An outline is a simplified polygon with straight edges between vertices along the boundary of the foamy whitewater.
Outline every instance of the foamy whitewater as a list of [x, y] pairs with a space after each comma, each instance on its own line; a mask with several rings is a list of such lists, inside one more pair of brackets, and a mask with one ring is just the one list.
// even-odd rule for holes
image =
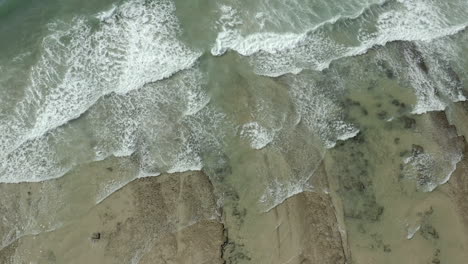
[[[249, 151], [285, 155], [288, 171], [283, 178], [271, 178], [261, 186], [265, 191], [258, 197], [266, 212], [293, 195], [313, 188], [309, 183], [327, 151], [366, 132], [367, 120], [350, 117], [353, 110], [346, 98], [363, 88], [361, 80], [368, 78], [377, 83], [385, 74], [360, 72], [361, 66], [356, 61], [362, 56], [370, 56], [369, 63], [379, 62], [394, 86], [399, 85], [415, 98], [408, 104], [409, 110], [404, 109], [391, 116], [381, 112], [389, 123], [404, 115], [416, 115], [448, 109], [453, 103], [467, 100], [464, 86], [467, 64], [465, 41], [468, 22], [468, 4], [464, 1], [397, 0], [305, 1], [258, 0], [246, 3], [232, 0], [212, 1], [213, 10], [207, 10], [201, 23], [211, 23], [201, 32], [187, 32], [186, 28], [194, 23], [180, 7], [180, 2], [171, 0], [148, 1], [140, 0], [128, 0], [108, 5], [97, 12], [71, 14], [48, 18], [26, 47], [9, 47], [13, 52], [0, 58], [0, 183], [39, 182], [62, 177], [78, 166], [115, 157], [127, 157], [137, 164], [139, 173], [110, 183], [95, 200], [101, 201], [134, 179], [188, 171], [215, 171], [213, 179], [232, 168], [212, 169], [221, 166], [214, 156], [230, 157], [247, 147]], [[431, 191], [447, 181], [462, 157], [461, 150], [451, 145], [444, 150], [433, 148], [424, 153], [403, 158], [405, 178], [414, 180], [422, 191]], [[189, 39], [207, 32], [208, 39]], [[313, 151], [301, 150], [308, 144], [313, 145]], [[200, 49], [197, 43], [210, 43]], [[368, 115], [368, 110], [360, 105], [362, 112]]]
[[[441, 13], [440, 8], [431, 1], [417, 1], [391, 0], [378, 3], [374, 3], [366, 6], [352, 14], [339, 14], [315, 24], [304, 22], [311, 27], [300, 33], [280, 33], [262, 30], [248, 34], [243, 35], [243, 27], [252, 27], [252, 21], [243, 22], [235, 8], [228, 6], [221, 6], [221, 17], [218, 23], [222, 25], [222, 30], [219, 34], [211, 52], [215, 56], [221, 55], [230, 49], [235, 51], [244, 56], [250, 56], [256, 72], [263, 75], [275, 77], [288, 73], [297, 73], [304, 69], [322, 70], [328, 68], [331, 62], [346, 57], [362, 54], [373, 47], [395, 41], [427, 41], [454, 34], [466, 28], [467, 24], [464, 20], [446, 16]], [[332, 35], [339, 30], [349, 31], [339, 39]], [[278, 16], [279, 21], [284, 17]]]
[[[61, 176], [66, 168], [57, 169], [58, 163], [55, 151], [45, 141], [60, 137], [61, 126], [78, 117], [97, 103], [99, 99], [108, 94], [126, 94], [133, 90], [139, 89], [146, 85], [168, 77], [181, 70], [192, 67], [200, 54], [183, 45], [176, 37], [180, 29], [176, 18], [173, 13], [175, 7], [171, 1], [160, 1], [147, 4], [143, 1], [130, 1], [95, 16], [100, 22], [96, 29], [85, 18], [77, 17], [68, 23], [58, 21], [48, 24], [50, 34], [42, 40], [41, 56], [36, 64], [31, 67], [29, 78], [29, 84], [25, 89], [25, 96], [16, 106], [13, 114], [0, 121], [1, 140], [0, 151], [2, 159], [0, 179], [5, 182], [38, 181]], [[132, 153], [131, 127], [122, 133], [122, 148], [117, 155], [128, 155]], [[196, 102], [190, 102], [189, 112], [196, 111]], [[97, 158], [104, 158], [98, 149]], [[136, 120], [129, 120], [129, 125], [135, 124]], [[126, 122], [120, 118], [119, 122]]]

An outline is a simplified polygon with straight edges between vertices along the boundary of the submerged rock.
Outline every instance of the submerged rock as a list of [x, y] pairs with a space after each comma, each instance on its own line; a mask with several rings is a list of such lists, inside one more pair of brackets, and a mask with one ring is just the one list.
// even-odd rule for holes
[[101, 233], [97, 232], [96, 232], [92, 234], [91, 237], [92, 240], [97, 240], [101, 239]]

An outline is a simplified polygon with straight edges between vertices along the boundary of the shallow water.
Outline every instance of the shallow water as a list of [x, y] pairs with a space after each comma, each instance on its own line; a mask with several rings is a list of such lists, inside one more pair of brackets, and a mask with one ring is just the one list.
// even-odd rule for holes
[[[46, 203], [39, 212], [17, 210], [5, 202], [2, 206], [16, 212], [1, 231], [2, 248], [24, 235], [44, 232], [65, 224], [135, 179], [169, 173], [203, 170], [211, 179], [227, 214], [226, 225], [234, 230], [230, 239], [240, 245], [233, 252], [232, 263], [260, 263], [266, 256], [252, 251], [256, 237], [244, 238], [261, 226], [262, 215], [296, 194], [306, 191], [329, 192], [318, 180], [321, 169], [338, 180], [337, 193], [341, 199], [352, 251], [373, 239], [383, 242], [376, 247], [390, 247], [404, 258], [405, 224], [417, 226], [418, 220], [406, 223], [411, 214], [398, 206], [416, 207], [449, 178], [464, 154], [455, 132], [442, 126], [432, 112], [456, 109], [453, 103], [466, 100], [468, 3], [461, 0], [444, 2], [427, 0], [279, 1], [198, 0], [54, 1], [0, 0], [0, 181], [3, 186], [54, 186], [44, 190]], [[79, 178], [97, 164], [119, 162], [121, 174], [100, 174], [91, 180], [99, 187], [89, 187]], [[66, 212], [51, 220], [46, 214], [57, 209], [56, 197], [72, 203], [83, 199], [71, 189], [81, 185], [90, 196], [78, 203], [76, 212]], [[461, 253], [434, 242], [438, 247], [425, 245], [423, 251], [443, 250], [442, 260]], [[445, 225], [436, 208], [433, 221]], [[377, 255], [378, 263], [392, 263], [382, 255]], [[398, 225], [391, 221], [395, 216], [399, 219]], [[362, 223], [370, 228], [362, 232]]]

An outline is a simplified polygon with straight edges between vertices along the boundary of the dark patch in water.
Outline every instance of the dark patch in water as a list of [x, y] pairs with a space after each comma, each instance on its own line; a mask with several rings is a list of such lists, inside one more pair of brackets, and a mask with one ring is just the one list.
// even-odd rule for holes
[[381, 234], [375, 233], [370, 235], [374, 243], [374, 244], [371, 245], [371, 248], [377, 249], [381, 249], [385, 252], [388, 253], [392, 252], [391, 251], [390, 245], [384, 243], [383, 239]]
[[377, 81], [375, 80], [371, 80], [369, 83], [369, 85], [367, 89], [370, 90], [372, 90], [377, 87]]
[[215, 180], [222, 181], [232, 174], [232, 167], [230, 164], [230, 159], [225, 153], [209, 152], [202, 155], [205, 161], [205, 165], [203, 170], [210, 178]]
[[425, 73], [428, 74], [429, 69], [428, 69], [427, 65], [424, 60], [424, 59], [421, 58], [421, 59], [417, 61], [417, 64], [420, 69]]
[[101, 234], [100, 232], [96, 232], [92, 234], [91, 237], [92, 240], [100, 240], [101, 238]]
[[223, 243], [222, 248], [222, 258], [223, 258], [225, 262], [224, 263], [234, 264], [239, 263], [243, 263], [246, 261], [250, 261], [251, 259], [247, 254], [245, 251], [245, 245], [231, 241], [227, 235], [226, 236], [226, 241]]
[[431, 263], [434, 264], [440, 264], [441, 262], [439, 258], [440, 253], [440, 249], [436, 249], [434, 253], [434, 255]]
[[345, 104], [349, 106], [360, 106], [361, 104], [357, 101], [355, 101], [349, 98], [346, 98], [345, 100]]
[[352, 141], [356, 143], [357, 143], [361, 144], [366, 142], [365, 137], [362, 129], [356, 136], [350, 139]]
[[430, 224], [424, 224], [421, 228], [420, 230], [421, 234], [424, 238], [428, 240], [431, 239], [435, 239], [433, 240], [439, 239], [439, 235], [435, 228]]
[[377, 65], [380, 71], [384, 72], [385, 76], [389, 79], [393, 79], [395, 78], [395, 74], [393, 70], [387, 61], [381, 60], [380, 59], [377, 63]]
[[385, 71], [387, 78], [392, 79], [395, 77], [393, 70], [389, 69], [388, 69]]
[[368, 115], [368, 111], [363, 107], [361, 109], [361, 113], [365, 116], [367, 116]]
[[429, 216], [433, 214], [434, 210], [432, 206], [428, 209], [428, 210], [424, 212], [425, 216]]
[[417, 46], [413, 43], [409, 42], [410, 43], [405, 43], [405, 48], [410, 56], [412, 60], [414, 60], [415, 61], [417, 66], [420, 70], [426, 74], [430, 73], [429, 72], [429, 69], [421, 52], [419, 51]]
[[391, 102], [391, 104], [397, 106], [397, 107], [400, 106], [400, 102], [396, 99], [393, 99]]
[[458, 74], [452, 67], [448, 67], [447, 70], [447, 72], [448, 74], [451, 79], [452, 80], [459, 84], [463, 83], [462, 82]]
[[404, 125], [402, 126], [406, 129], [414, 129], [416, 126], [416, 120], [412, 118], [404, 116], [400, 118], [399, 117], [399, 121]]
[[388, 114], [386, 111], [381, 111], [377, 113], [377, 115], [378, 119], [383, 120], [385, 120], [387, 118]]
[[424, 153], [424, 149], [423, 147], [419, 145], [413, 144], [412, 147], [412, 154], [413, 156], [417, 156], [423, 153]]
[[390, 245], [384, 245], [383, 250], [385, 251], [383, 252], [390, 253], [392, 251], [390, 247]]
[[372, 162], [369, 162], [369, 152], [366, 147], [365, 132], [361, 131], [357, 136], [336, 146], [330, 153], [335, 161], [336, 165], [331, 172], [338, 178], [339, 186], [338, 191], [343, 198], [344, 211], [345, 217], [359, 219], [373, 222], [378, 221], [384, 212], [384, 208], [377, 203], [372, 180], [374, 174]]

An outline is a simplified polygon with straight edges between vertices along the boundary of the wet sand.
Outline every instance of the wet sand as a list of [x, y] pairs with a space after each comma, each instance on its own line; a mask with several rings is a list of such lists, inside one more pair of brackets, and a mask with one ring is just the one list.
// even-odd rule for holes
[[2, 263], [221, 263], [221, 246], [224, 241], [223, 226], [220, 222], [210, 182], [203, 173], [185, 173], [177, 175], [164, 175], [159, 177], [138, 179], [116, 192], [100, 203], [91, 207], [81, 215], [69, 219], [64, 225], [50, 232], [44, 232], [37, 235], [26, 235], [2, 250]]

